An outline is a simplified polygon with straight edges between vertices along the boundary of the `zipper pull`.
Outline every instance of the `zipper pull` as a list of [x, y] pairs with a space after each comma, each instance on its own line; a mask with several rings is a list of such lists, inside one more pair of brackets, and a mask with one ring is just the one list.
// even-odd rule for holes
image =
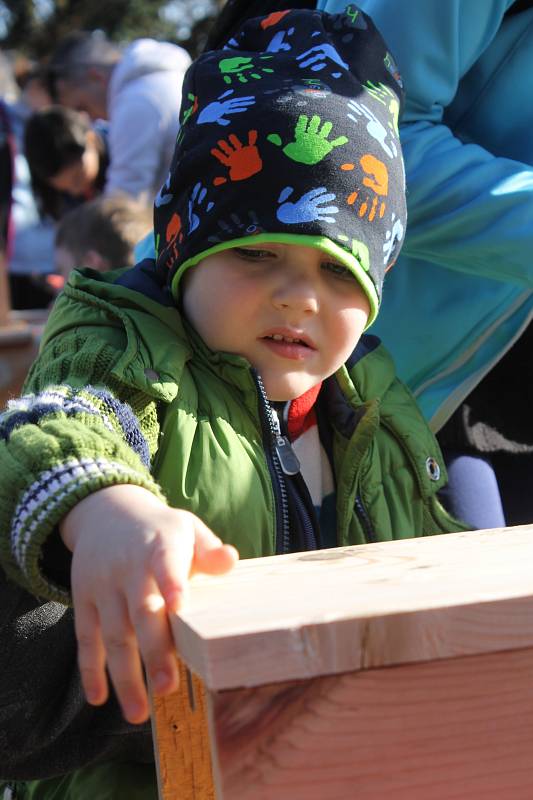
[[298, 474], [301, 468], [300, 462], [289, 441], [285, 436], [277, 435], [275, 438], [275, 449], [283, 471], [285, 475], [292, 476]]
[[285, 475], [292, 476], [297, 474], [301, 471], [301, 466], [299, 460], [294, 451], [287, 437], [282, 435], [279, 420], [275, 412], [272, 412], [272, 423], [274, 431], [274, 446], [283, 471]]

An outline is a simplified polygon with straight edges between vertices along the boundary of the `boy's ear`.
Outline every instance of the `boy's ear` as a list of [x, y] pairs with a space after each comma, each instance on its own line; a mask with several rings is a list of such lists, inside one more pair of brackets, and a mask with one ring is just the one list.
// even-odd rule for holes
[[83, 260], [85, 264], [83, 265], [100, 272], [105, 272], [111, 270], [111, 264], [108, 259], [95, 250], [91, 249], [85, 252]]
[[91, 128], [87, 131], [85, 139], [86, 141], [86, 146], [90, 145], [96, 149], [98, 141], [98, 136], [95, 130]]

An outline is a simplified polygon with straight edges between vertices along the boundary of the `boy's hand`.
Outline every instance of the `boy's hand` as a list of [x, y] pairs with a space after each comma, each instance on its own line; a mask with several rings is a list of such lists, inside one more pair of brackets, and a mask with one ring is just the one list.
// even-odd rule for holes
[[236, 549], [223, 543], [200, 519], [191, 513], [168, 507], [147, 490], [136, 486], [120, 485], [99, 490], [78, 503], [61, 522], [60, 531], [64, 542], [73, 553], [71, 577], [79, 664], [84, 690], [89, 704], [100, 705], [108, 699], [108, 686], [105, 669], [106, 665], [126, 719], [134, 724], [146, 721], [149, 711], [142, 662], [157, 693], [165, 694], [177, 690], [178, 678], [174, 646], [166, 612], [178, 612], [184, 601], [189, 577], [196, 572], [220, 574], [232, 568], [238, 558]]

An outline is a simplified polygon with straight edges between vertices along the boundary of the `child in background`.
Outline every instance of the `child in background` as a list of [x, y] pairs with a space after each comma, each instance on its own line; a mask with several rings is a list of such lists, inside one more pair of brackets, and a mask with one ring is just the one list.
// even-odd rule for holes
[[[247, 21], [223, 49], [207, 52], [194, 63], [185, 80], [180, 134], [167, 181], [155, 200], [156, 261], [147, 259], [133, 269], [99, 275], [73, 272], [51, 315], [40, 357], [29, 374], [26, 396], [11, 403], [0, 424], [0, 556], [14, 593], [26, 591], [19, 603], [21, 618], [5, 626], [15, 640], [9, 649], [13, 696], [26, 692], [33, 705], [0, 704], [1, 753], [2, 777], [43, 778], [36, 786], [53, 797], [109, 797], [118, 780], [125, 798], [156, 796], [144, 669], [158, 693], [172, 693], [178, 682], [167, 613], [179, 611], [190, 574], [227, 572], [237, 559], [447, 532], [463, 527], [440, 506], [437, 493], [447, 482], [439, 449], [408, 391], [396, 379], [392, 362], [377, 338], [362, 334], [378, 313], [384, 274], [397, 258], [406, 225], [403, 162], [396, 128], [402, 93], [389, 53], [370, 19], [350, 5], [343, 15], [290, 10]], [[80, 676], [72, 663], [76, 644], [69, 603], [74, 607]], [[118, 718], [116, 698], [130, 727]], [[92, 709], [83, 704], [80, 682]], [[39, 736], [28, 735], [34, 720]]]
[[55, 239], [55, 259], [57, 272], [66, 279], [73, 268], [86, 267], [102, 272], [134, 265], [134, 247], [152, 228], [152, 210], [145, 205], [126, 195], [114, 195], [110, 197], [99, 197], [67, 213], [58, 224]]
[[57, 105], [32, 114], [27, 123], [24, 136], [24, 149], [30, 170], [33, 188], [42, 215], [57, 220], [65, 213], [82, 202], [92, 199], [104, 189], [106, 171], [109, 163], [105, 130], [103, 126], [93, 127], [84, 114]]

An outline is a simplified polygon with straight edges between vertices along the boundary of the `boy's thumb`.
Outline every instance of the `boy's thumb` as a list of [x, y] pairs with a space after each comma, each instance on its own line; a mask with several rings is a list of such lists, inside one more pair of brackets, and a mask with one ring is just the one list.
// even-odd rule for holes
[[238, 551], [231, 545], [225, 544], [203, 523], [197, 519], [197, 527], [195, 537], [195, 547], [193, 560], [191, 574], [202, 572], [208, 574], [222, 574], [230, 570], [239, 559]]

